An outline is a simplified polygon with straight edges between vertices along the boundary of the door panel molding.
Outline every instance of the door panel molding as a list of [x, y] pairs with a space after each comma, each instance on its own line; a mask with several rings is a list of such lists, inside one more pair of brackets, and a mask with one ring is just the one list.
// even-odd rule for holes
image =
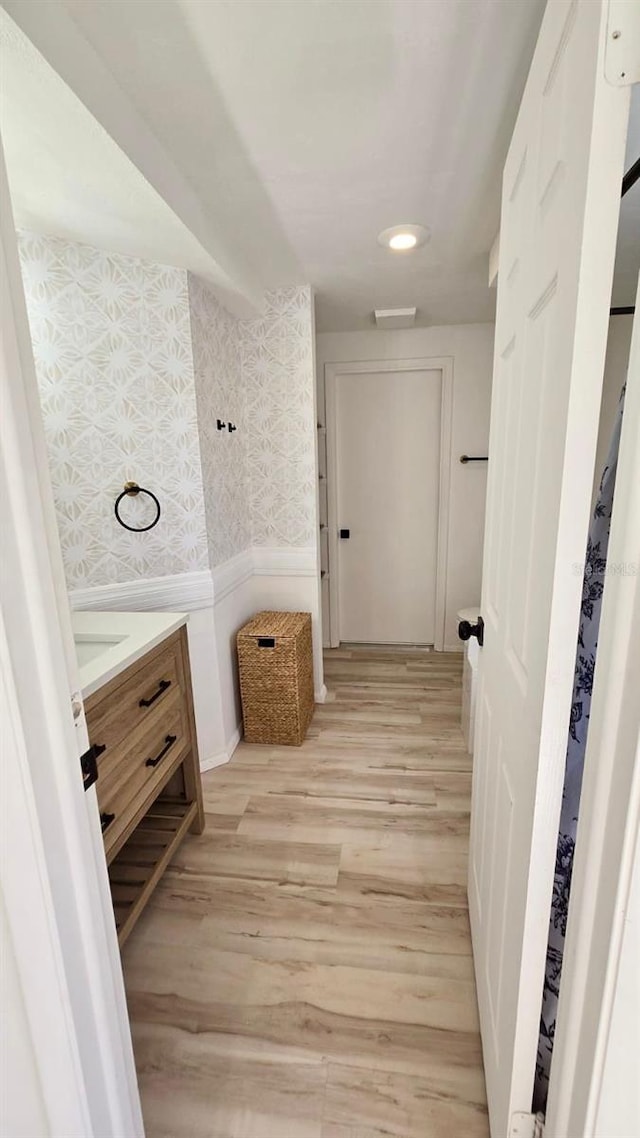
[[327, 436], [327, 478], [329, 579], [330, 647], [336, 647], [340, 644], [338, 619], [339, 609], [337, 472], [337, 440], [336, 395], [338, 378], [345, 375], [424, 371], [441, 371], [440, 457], [435, 605], [435, 627], [434, 648], [439, 651], [444, 650], [449, 527], [453, 405], [453, 357], [447, 356], [430, 357], [376, 361], [364, 360], [345, 363], [325, 363], [326, 418]]
[[603, 62], [606, 16], [605, 0], [549, 0], [504, 170], [482, 597], [485, 637], [479, 667], [469, 866], [469, 904], [490, 1122], [496, 1138], [508, 1134], [511, 1118], [531, 1110], [559, 818], [570, 716], [585, 553], [607, 334], [628, 112], [628, 93], [606, 84]]

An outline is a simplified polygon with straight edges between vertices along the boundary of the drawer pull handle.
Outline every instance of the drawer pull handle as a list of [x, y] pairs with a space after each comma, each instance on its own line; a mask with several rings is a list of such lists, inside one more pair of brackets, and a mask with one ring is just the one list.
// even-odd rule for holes
[[110, 813], [102, 812], [100, 815], [100, 820], [102, 833], [104, 833], [111, 824], [115, 819], [115, 813]]
[[170, 686], [172, 681], [163, 679], [159, 683], [157, 691], [152, 696], [147, 699], [143, 698], [139, 700], [139, 707], [148, 707], [152, 705]]
[[165, 739], [165, 745], [155, 758], [148, 758], [145, 764], [146, 766], [155, 767], [170, 749], [177, 740], [177, 736], [173, 735], [167, 735]]

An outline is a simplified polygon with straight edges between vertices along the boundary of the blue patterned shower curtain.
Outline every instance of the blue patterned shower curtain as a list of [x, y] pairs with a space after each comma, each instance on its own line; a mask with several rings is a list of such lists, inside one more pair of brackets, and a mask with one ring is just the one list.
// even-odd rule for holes
[[618, 405], [617, 417], [606, 465], [602, 477], [589, 533], [584, 570], [581, 615], [576, 656], [573, 694], [566, 761], [563, 796], [558, 839], [537, 1061], [533, 1109], [544, 1112], [546, 1105], [567, 921], [577, 823], [602, 601], [624, 399], [624, 387]]

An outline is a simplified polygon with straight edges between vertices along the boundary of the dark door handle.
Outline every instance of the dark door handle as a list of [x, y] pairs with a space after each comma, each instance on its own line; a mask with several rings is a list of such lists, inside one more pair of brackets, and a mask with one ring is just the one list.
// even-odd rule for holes
[[140, 699], [139, 704], [140, 707], [150, 707], [163, 693], [166, 690], [171, 686], [171, 681], [163, 679], [159, 683], [157, 691], [150, 697], [146, 699], [144, 698]]
[[339, 531], [339, 536], [341, 540], [348, 540], [350, 537], [350, 529], [346, 528], [341, 528]]
[[113, 813], [102, 812], [100, 815], [101, 831], [102, 829], [103, 834], [109, 826], [115, 819], [115, 814]]
[[458, 626], [458, 635], [461, 640], [466, 641], [473, 636], [477, 637], [480, 647], [483, 647], [484, 635], [484, 623], [483, 619], [480, 615], [476, 624], [474, 625], [465, 620], [461, 621]]
[[155, 767], [167, 753], [175, 742], [176, 742], [177, 736], [173, 735], [167, 735], [165, 739], [165, 745], [156, 757], [147, 759], [145, 765], [152, 767]]

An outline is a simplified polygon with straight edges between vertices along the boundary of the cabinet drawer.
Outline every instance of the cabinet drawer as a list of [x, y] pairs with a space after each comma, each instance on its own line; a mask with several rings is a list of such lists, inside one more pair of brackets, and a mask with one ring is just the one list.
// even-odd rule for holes
[[170, 707], [161, 717], [156, 717], [150, 729], [139, 733], [136, 740], [130, 739], [114, 750], [107, 764], [99, 763], [98, 770], [97, 794], [104, 834], [105, 848], [108, 860], [117, 852], [132, 822], [146, 807], [160, 785], [166, 781], [178, 760], [190, 746], [190, 737], [185, 705], [177, 692]]
[[184, 682], [179, 640], [175, 639], [159, 651], [146, 658], [142, 664], [128, 670], [119, 678], [120, 682], [100, 698], [96, 696], [89, 698], [85, 709], [91, 743], [105, 749], [101, 753], [104, 759], [122, 742], [128, 740], [133, 732], [148, 719], [149, 721], [166, 708], [177, 690], [183, 689]]

